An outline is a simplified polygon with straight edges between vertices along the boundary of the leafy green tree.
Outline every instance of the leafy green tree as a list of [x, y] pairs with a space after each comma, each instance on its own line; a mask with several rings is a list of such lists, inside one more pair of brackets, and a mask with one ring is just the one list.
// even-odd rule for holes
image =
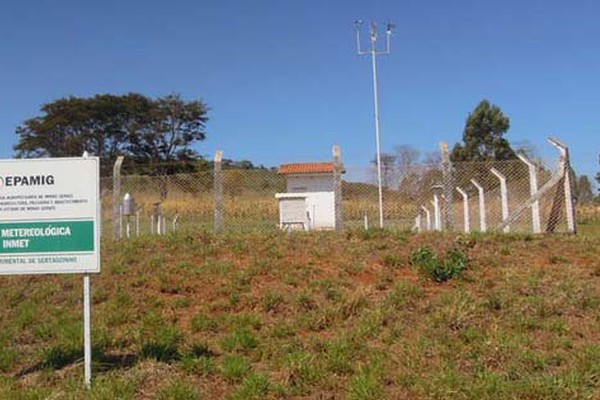
[[163, 163], [173, 161], [186, 161], [198, 158], [198, 154], [189, 146], [193, 143], [204, 140], [206, 136], [205, 127], [207, 120], [207, 107], [200, 101], [185, 102], [179, 95], [168, 95], [151, 102], [150, 108], [139, 115], [142, 117], [129, 133], [126, 148], [133, 157], [144, 162], [149, 160], [158, 163]]
[[482, 100], [471, 114], [468, 116], [462, 138], [463, 143], [456, 143], [452, 151], [451, 156], [452, 161], [495, 161], [512, 159], [517, 156], [504, 136], [510, 128], [510, 121], [508, 117], [504, 115], [499, 107], [490, 103], [488, 100]]
[[[103, 94], [88, 98], [70, 97], [56, 100], [41, 107], [42, 115], [25, 121], [16, 131], [19, 140], [14, 147], [17, 157], [56, 157], [79, 156], [86, 150], [100, 158], [103, 172], [107, 173], [111, 170], [112, 164], [118, 155], [124, 155], [140, 168], [151, 163], [163, 166], [173, 162], [186, 163], [201, 157], [191, 148], [192, 143], [206, 139], [205, 126], [207, 119], [208, 106], [199, 101], [186, 102], [177, 95], [170, 95], [153, 99], [139, 94], [131, 93], [124, 95]], [[155, 173], [176, 172], [168, 171], [161, 167], [152, 169]]]

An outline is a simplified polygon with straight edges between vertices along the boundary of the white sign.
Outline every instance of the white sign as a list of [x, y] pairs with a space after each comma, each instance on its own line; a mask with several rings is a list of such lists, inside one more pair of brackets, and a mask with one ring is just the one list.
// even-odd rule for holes
[[99, 182], [99, 160], [96, 156], [84, 158], [64, 158], [0, 160], [0, 274], [88, 273], [96, 273], [100, 271], [100, 205]]

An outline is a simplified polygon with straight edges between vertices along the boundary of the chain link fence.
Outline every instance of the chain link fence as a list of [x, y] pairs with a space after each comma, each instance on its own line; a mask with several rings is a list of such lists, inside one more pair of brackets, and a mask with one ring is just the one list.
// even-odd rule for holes
[[[386, 168], [383, 174], [383, 225], [387, 228], [416, 231], [445, 230], [464, 232], [484, 231], [493, 232], [575, 232], [570, 187], [572, 179], [567, 157], [562, 157], [554, 167], [522, 159], [500, 162], [468, 162], [456, 163], [432, 162]], [[177, 229], [201, 229], [209, 231], [265, 231], [279, 229], [280, 210], [275, 194], [286, 192], [286, 178], [273, 169], [222, 169], [216, 162], [214, 170], [166, 175], [149, 175], [123, 174], [120, 178], [120, 191], [114, 196], [114, 177], [102, 179], [104, 234], [122, 236], [164, 233]], [[375, 167], [345, 167], [342, 185], [341, 214], [344, 228], [379, 227], [379, 194]], [[114, 204], [115, 198], [122, 199], [125, 193], [132, 195], [136, 203], [135, 212], [125, 215], [120, 204]]]

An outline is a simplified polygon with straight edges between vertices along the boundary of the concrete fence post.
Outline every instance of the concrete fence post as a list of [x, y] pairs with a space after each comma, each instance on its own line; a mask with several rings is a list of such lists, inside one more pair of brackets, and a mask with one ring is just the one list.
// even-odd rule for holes
[[467, 192], [460, 188], [461, 187], [456, 187], [456, 190], [462, 195], [463, 199], [463, 214], [464, 232], [466, 233], [470, 233], [470, 217], [469, 212], [470, 214], [469, 205], [469, 200]]
[[454, 230], [454, 219], [453, 196], [455, 184], [452, 164], [450, 158], [450, 154], [448, 144], [447, 142], [441, 142], [440, 147], [442, 158], [442, 175], [443, 183], [444, 207], [445, 229], [450, 231]]
[[437, 232], [442, 230], [441, 221], [441, 213], [440, 206], [439, 197], [436, 193], [433, 196], [433, 201], [431, 202], [434, 208], [434, 228]]
[[118, 156], [114, 164], [113, 169], [113, 227], [114, 239], [119, 239], [121, 235], [120, 234], [120, 229], [121, 229], [119, 221], [120, 221], [121, 209], [120, 210], [121, 202], [121, 198], [120, 194], [121, 190], [121, 168], [124, 158], [123, 156]]
[[487, 230], [486, 214], [485, 195], [484, 189], [478, 182], [471, 178], [471, 182], [478, 190], [479, 208], [480, 232], [486, 232]]
[[[494, 167], [489, 170], [499, 179], [500, 183], [501, 198], [502, 220], [503, 222], [508, 220], [509, 215], [508, 206], [508, 191], [505, 176], [497, 170]], [[510, 232], [510, 227], [508, 224], [503, 228], [503, 232], [506, 233]]]
[[333, 165], [334, 173], [333, 177], [334, 201], [335, 225], [335, 231], [343, 231], [343, 208], [342, 185], [343, 164], [342, 164], [340, 147], [338, 145], [334, 145], [332, 149], [333, 157]]
[[575, 213], [576, 213], [575, 204], [573, 200], [572, 177], [572, 170], [570, 164], [570, 156], [568, 147], [554, 137], [551, 137], [547, 140], [561, 152], [561, 160], [564, 165], [564, 189], [565, 209], [567, 225], [567, 230], [571, 233], [576, 233], [577, 231]]
[[421, 209], [425, 212], [426, 220], [426, 230], [429, 231], [430, 231], [432, 227], [431, 224], [431, 215], [429, 209], [424, 206], [421, 206]]
[[418, 234], [422, 232], [422, 216], [419, 212], [415, 218], [415, 223], [414, 228]]
[[214, 203], [215, 201], [214, 210], [214, 232], [219, 233], [223, 231], [224, 225], [224, 208], [223, 185], [222, 160], [223, 153], [220, 149], [215, 153], [214, 162]]
[[[528, 159], [522, 154], [517, 154], [518, 158], [527, 165], [529, 173], [530, 187], [530, 193], [532, 197], [537, 193], [538, 189], [537, 172], [535, 164]], [[540, 211], [539, 206], [539, 201], [535, 200], [531, 205], [532, 219], [532, 228], [534, 233], [541, 233]]]

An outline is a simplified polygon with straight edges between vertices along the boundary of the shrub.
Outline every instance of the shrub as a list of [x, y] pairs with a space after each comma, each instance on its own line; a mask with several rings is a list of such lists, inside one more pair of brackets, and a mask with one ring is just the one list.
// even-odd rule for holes
[[418, 268], [420, 274], [429, 279], [439, 282], [444, 282], [455, 277], [460, 277], [468, 266], [468, 259], [464, 252], [455, 247], [449, 250], [444, 258], [440, 259], [437, 254], [433, 253], [428, 246], [423, 246], [410, 254], [410, 264]]

